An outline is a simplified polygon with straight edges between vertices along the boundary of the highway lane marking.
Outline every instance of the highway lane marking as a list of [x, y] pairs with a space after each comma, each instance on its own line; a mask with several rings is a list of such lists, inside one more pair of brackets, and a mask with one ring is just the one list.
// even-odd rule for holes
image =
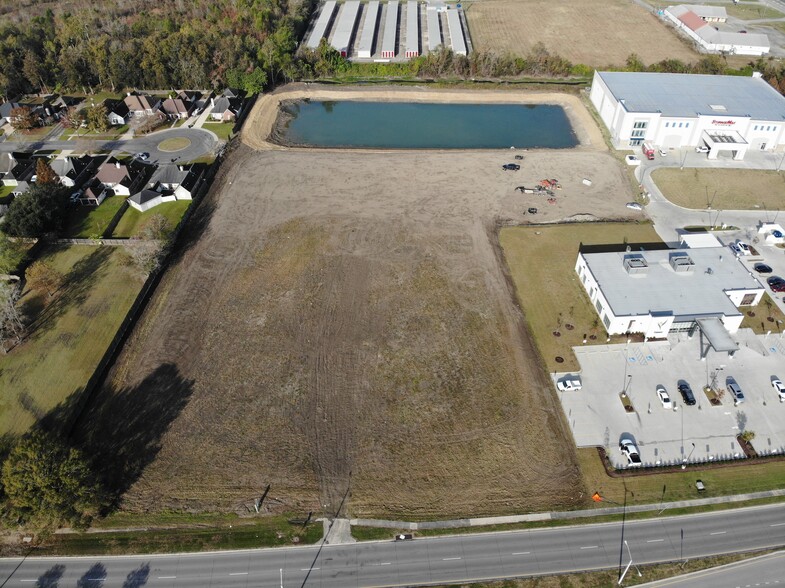
[[382, 566], [391, 565], [391, 562], [384, 562], [380, 563], [373, 563], [369, 565], [379, 566]]
[[462, 558], [460, 557], [452, 557], [450, 558], [443, 558], [442, 561], [446, 561], [459, 560]]
[[233, 573], [229, 573], [230, 577], [231, 576], [248, 575], [248, 572], [235, 572]]
[[663, 542], [665, 540], [663, 539], [655, 539], [651, 540], [647, 540], [647, 543]]
[[163, 576], [161, 577], [157, 577], [157, 579], [176, 579], [176, 576]]
[[590, 549], [594, 549], [599, 547], [596, 545], [593, 546], [584, 546], [580, 547], [581, 550]]
[[713, 532], [709, 534], [711, 535], [717, 535], [726, 534], [726, 531], [717, 531], [719, 532]]
[[785, 522], [783, 523], [770, 524], [770, 527], [774, 527], [785, 526]]
[[321, 570], [320, 569], [319, 567], [316, 567], [312, 568], [303, 568], [299, 571]]
[[526, 555], [531, 553], [527, 551], [528, 552], [515, 552], [511, 554], [513, 555]]

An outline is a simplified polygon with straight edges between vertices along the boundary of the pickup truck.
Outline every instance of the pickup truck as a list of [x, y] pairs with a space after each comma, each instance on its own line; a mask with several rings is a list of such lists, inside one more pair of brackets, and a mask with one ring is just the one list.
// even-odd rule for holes
[[557, 386], [558, 390], [563, 391], [576, 391], [582, 389], [582, 383], [579, 376], [568, 375], [557, 381]]

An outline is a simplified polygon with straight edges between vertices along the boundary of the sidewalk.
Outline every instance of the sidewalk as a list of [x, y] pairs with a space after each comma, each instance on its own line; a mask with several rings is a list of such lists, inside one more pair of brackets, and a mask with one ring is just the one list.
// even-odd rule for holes
[[[353, 526], [364, 526], [381, 528], [402, 529], [414, 531], [428, 529], [445, 529], [547, 521], [566, 520], [621, 514], [625, 511], [621, 505], [616, 507], [589, 509], [583, 510], [504, 516], [461, 519], [438, 521], [416, 522], [395, 521], [372, 519], [352, 519], [348, 522]], [[765, 498], [785, 496], [785, 488], [754, 493], [669, 502], [626, 506], [626, 513], [657, 511], [717, 504], [727, 504]]]

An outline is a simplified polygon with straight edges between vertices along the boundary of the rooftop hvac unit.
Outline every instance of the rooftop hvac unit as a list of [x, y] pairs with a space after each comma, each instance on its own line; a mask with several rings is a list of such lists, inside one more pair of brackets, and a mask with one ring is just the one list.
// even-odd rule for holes
[[677, 252], [672, 254], [671, 252], [669, 261], [672, 268], [675, 272], [679, 273], [692, 272], [695, 268], [695, 264], [688, 254], [681, 252]]
[[623, 264], [625, 269], [628, 274], [633, 275], [645, 274], [648, 270], [648, 265], [644, 257], [640, 254], [631, 254], [629, 255], [625, 255]]

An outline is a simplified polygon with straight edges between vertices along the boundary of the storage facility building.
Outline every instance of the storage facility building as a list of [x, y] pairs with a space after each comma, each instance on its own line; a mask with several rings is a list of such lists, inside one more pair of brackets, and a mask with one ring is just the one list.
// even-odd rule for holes
[[350, 54], [350, 42], [356, 26], [360, 5], [360, 0], [348, 0], [343, 5], [337, 25], [335, 35], [334, 33], [331, 45], [340, 53], [342, 57], [348, 57]]
[[743, 55], [760, 56], [770, 52], [770, 43], [767, 35], [758, 33], [745, 33], [723, 30], [711, 23], [724, 23], [727, 18], [724, 7], [683, 5], [668, 7], [664, 12], [665, 18], [684, 34], [692, 39], [704, 50], [708, 52]]
[[608, 334], [640, 333], [649, 338], [665, 338], [670, 332], [692, 331], [698, 327], [712, 340], [716, 349], [724, 343], [733, 348], [728, 334], [738, 331], [744, 316], [738, 307], [758, 304], [764, 292], [764, 288], [741, 261], [725, 247], [630, 252], [579, 252], [575, 270]]
[[451, 9], [446, 10], [452, 50], [455, 55], [467, 55], [467, 49], [459, 14], [457, 9]]
[[407, 3], [407, 20], [406, 47], [405, 56], [408, 58], [419, 56], [419, 12], [417, 0], [409, 0]]
[[383, 35], [381, 57], [386, 59], [395, 57], [396, 51], [396, 42], [398, 22], [398, 0], [393, 0], [387, 3], [387, 10]]
[[371, 0], [368, 4], [364, 19], [363, 28], [359, 44], [358, 53], [358, 58], [371, 58], [373, 53], [373, 45], [376, 33], [379, 10], [379, 0]]
[[326, 33], [336, 7], [336, 0], [328, 0], [323, 6], [306, 46], [310, 49], [317, 49], [321, 40], [325, 35]]
[[426, 11], [427, 17], [428, 43], [428, 47], [429, 51], [434, 51], [442, 44], [442, 40], [438, 8], [429, 4]]
[[715, 159], [721, 151], [728, 152], [736, 159], [742, 159], [748, 149], [769, 150], [785, 145], [785, 98], [760, 77], [719, 76], [711, 75], [634, 72], [595, 72], [591, 89], [591, 100], [610, 133], [612, 142], [617, 149], [625, 149], [641, 145], [644, 141], [665, 148], [705, 145], [709, 148], [708, 158]]

